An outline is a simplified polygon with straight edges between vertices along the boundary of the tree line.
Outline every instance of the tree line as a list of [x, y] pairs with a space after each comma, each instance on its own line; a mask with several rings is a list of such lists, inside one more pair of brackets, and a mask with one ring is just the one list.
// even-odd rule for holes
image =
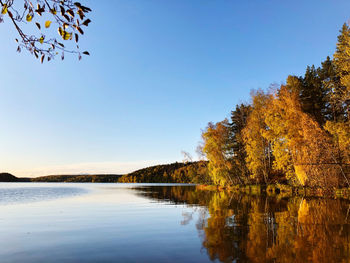
[[207, 161], [200, 161], [198, 162], [177, 162], [170, 164], [159, 165], [153, 166], [138, 170], [134, 172], [124, 175], [118, 179], [118, 182], [125, 183], [187, 183], [206, 184], [210, 184], [212, 183], [207, 170]]
[[276, 182], [297, 185], [328, 188], [350, 186], [350, 29], [348, 24], [344, 24], [341, 30], [333, 58], [328, 57], [322, 62], [320, 67], [307, 66], [304, 76], [288, 76], [286, 83], [277, 87], [272, 87], [269, 91], [257, 90], [251, 92], [251, 103], [238, 105], [231, 111], [231, 118], [215, 123], [209, 123], [202, 133], [202, 142], [200, 149], [207, 159], [209, 176], [216, 185], [225, 185], [256, 183], [264, 184]]
[[[34, 182], [76, 182], [107, 183], [181, 183], [211, 184], [211, 179], [208, 174], [207, 165], [207, 161], [200, 161], [196, 162], [177, 162], [169, 164], [159, 165], [143, 168], [127, 174], [122, 175], [114, 174], [93, 174], [71, 175], [51, 175], [32, 178], [22, 178]], [[0, 175], [0, 181], [3, 179]], [[17, 178], [13, 176], [16, 180], [21, 178]]]

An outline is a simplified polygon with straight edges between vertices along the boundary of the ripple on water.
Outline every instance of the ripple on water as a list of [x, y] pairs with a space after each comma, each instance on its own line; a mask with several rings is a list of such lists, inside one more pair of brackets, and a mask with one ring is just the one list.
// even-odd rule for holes
[[0, 205], [8, 205], [15, 204], [28, 203], [53, 200], [55, 199], [80, 195], [88, 191], [85, 189], [74, 187], [19, 187], [17, 188], [0, 188]]

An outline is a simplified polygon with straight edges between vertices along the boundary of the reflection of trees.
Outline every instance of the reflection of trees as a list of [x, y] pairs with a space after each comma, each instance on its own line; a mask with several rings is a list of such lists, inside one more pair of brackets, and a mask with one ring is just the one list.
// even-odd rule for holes
[[[197, 211], [199, 218], [196, 224], [203, 246], [207, 251], [208, 255], [211, 260], [217, 259], [223, 262], [328, 262], [350, 262], [350, 207], [349, 202], [343, 200], [323, 199], [304, 199], [295, 197], [290, 199], [278, 199], [269, 197], [242, 195], [226, 192], [202, 191], [186, 187], [159, 187], [142, 191], [141, 194], [160, 201], [168, 200], [174, 203], [185, 203], [195, 207], [207, 207]], [[184, 221], [192, 219], [192, 214], [185, 214]]]
[[336, 262], [350, 262], [349, 239], [349, 226], [350, 220], [348, 214], [348, 205], [343, 205], [340, 200], [320, 200], [302, 200], [298, 214], [298, 221], [300, 225], [297, 240], [302, 243], [306, 243], [309, 247], [308, 259], [317, 262], [329, 262], [331, 258]]
[[243, 245], [242, 240], [244, 240], [247, 232], [244, 226], [247, 220], [244, 211], [247, 208], [243, 205], [238, 207], [237, 203], [242, 201], [237, 198], [224, 192], [215, 192], [212, 197], [212, 198], [208, 204], [209, 216], [207, 223], [201, 230], [203, 233], [203, 245], [207, 250], [208, 255], [211, 260], [218, 259], [223, 262], [243, 259], [245, 256], [243, 252]]
[[226, 192], [217, 192], [207, 207], [210, 215], [207, 221], [207, 225], [203, 230], [205, 233], [203, 242], [203, 246], [207, 248], [208, 254], [212, 260], [217, 259], [223, 262], [229, 262], [235, 260], [238, 262], [262, 262], [267, 261], [267, 249], [271, 247], [276, 237], [276, 232], [272, 210], [279, 212], [286, 210], [287, 201], [283, 200], [278, 201], [265, 197], [256, 197], [245, 195], [240, 195], [230, 194]]
[[291, 201], [286, 212], [281, 214], [276, 214], [276, 222], [278, 226], [277, 230], [276, 241], [267, 251], [268, 259], [278, 258], [278, 262], [350, 262], [349, 239], [349, 219], [347, 216], [348, 205], [346, 202], [339, 200], [315, 199], [307, 200], [299, 198]]

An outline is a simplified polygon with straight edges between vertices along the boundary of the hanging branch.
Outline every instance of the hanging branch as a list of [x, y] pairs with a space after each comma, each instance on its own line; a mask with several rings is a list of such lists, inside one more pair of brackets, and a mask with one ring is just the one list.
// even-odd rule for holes
[[[18, 33], [20, 37], [15, 39], [18, 44], [17, 50], [19, 53], [23, 49], [27, 50], [43, 63], [46, 57], [48, 62], [59, 54], [63, 61], [65, 53], [77, 54], [80, 61], [82, 54], [89, 55], [87, 51], [80, 51], [78, 43], [79, 41], [79, 36], [84, 34], [82, 27], [88, 27], [91, 20], [85, 16], [91, 11], [91, 9], [71, 0], [35, 0], [36, 8], [31, 0], [23, 0], [23, 10], [14, 5], [14, 0], [0, 0], [0, 22], [4, 22], [4, 17], [8, 16]], [[22, 26], [25, 24], [34, 24], [40, 32], [37, 35], [25, 33]], [[53, 23], [57, 29], [60, 38], [53, 37], [49, 37], [43, 32], [45, 27], [46, 32], [53, 27]], [[69, 48], [62, 42], [75, 41], [74, 48]], [[39, 18], [44, 16], [49, 18], [43, 23], [39, 23]]]

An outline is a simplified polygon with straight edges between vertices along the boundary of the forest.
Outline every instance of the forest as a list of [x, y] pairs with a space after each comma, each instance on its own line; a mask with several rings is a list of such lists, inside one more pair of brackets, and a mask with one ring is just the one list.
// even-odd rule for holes
[[54, 175], [42, 176], [33, 178], [29, 178], [31, 182], [79, 182], [83, 183], [87, 182], [94, 183], [109, 183], [118, 182], [118, 180], [121, 176], [122, 175], [112, 174], [84, 174], [80, 175]]
[[[198, 162], [177, 162], [169, 164], [157, 165], [141, 169], [124, 175], [110, 174], [100, 174], [92, 175], [94, 174], [71, 175], [53, 175], [30, 178], [29, 180], [33, 182], [81, 182], [104, 183], [115, 183], [119, 182], [124, 183], [186, 183], [207, 184], [211, 184], [211, 180], [208, 174], [207, 165], [207, 161], [200, 161]], [[15, 177], [13, 178], [20, 179]]]
[[303, 186], [330, 189], [350, 186], [350, 29], [348, 24], [344, 24], [339, 34], [336, 49], [333, 58], [327, 57], [319, 67], [308, 66], [303, 76], [289, 75], [285, 83], [281, 85], [272, 85], [268, 91], [260, 90], [251, 91], [251, 103], [237, 105], [232, 111], [230, 118], [216, 123], [210, 123], [202, 132], [202, 142], [199, 147], [208, 162], [208, 168], [209, 176], [215, 185], [227, 186], [239, 184], [262, 184], [281, 183], [293, 186]]
[[122, 176], [119, 180], [119, 182], [126, 183], [187, 183], [208, 184], [212, 183], [207, 171], [207, 161], [200, 161], [198, 162], [187, 162], [167, 164], [154, 166], [142, 169], [136, 171]]

